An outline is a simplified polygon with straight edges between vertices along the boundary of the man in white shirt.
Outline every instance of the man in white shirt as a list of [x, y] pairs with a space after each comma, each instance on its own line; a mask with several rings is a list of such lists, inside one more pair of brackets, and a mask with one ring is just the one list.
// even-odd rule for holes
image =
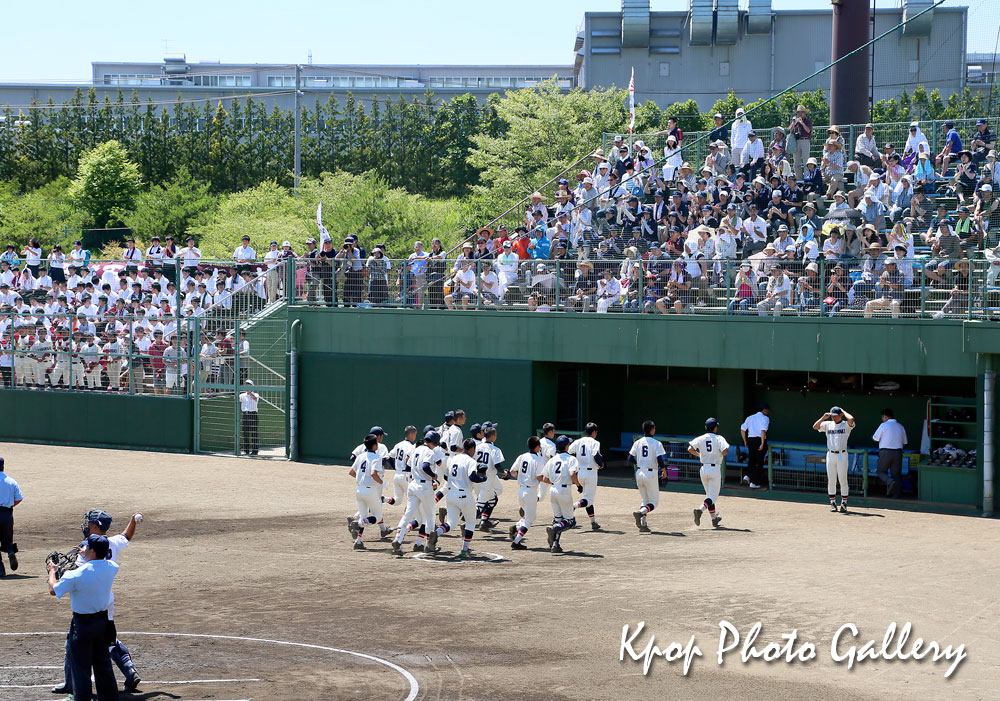
[[893, 409], [887, 408], [881, 411], [881, 423], [872, 438], [879, 443], [879, 454], [877, 468], [877, 473], [881, 481], [886, 485], [888, 498], [897, 498], [901, 496], [902, 486], [901, 478], [902, 472], [902, 460], [903, 448], [908, 442], [906, 431], [903, 427], [894, 417]]
[[395, 473], [393, 480], [393, 494], [384, 502], [389, 505], [402, 504], [405, 500], [411, 472], [409, 457], [414, 449], [417, 430], [415, 426], [409, 425], [404, 428], [404, 438], [389, 450], [389, 458], [393, 463]]
[[718, 421], [714, 418], [708, 418], [705, 423], [706, 433], [694, 439], [689, 443], [688, 452], [701, 461], [700, 476], [705, 491], [706, 497], [700, 507], [694, 509], [694, 521], [696, 525], [700, 525], [701, 517], [705, 510], [709, 511], [713, 526], [718, 527], [722, 516], [718, 514], [717, 501], [722, 487], [722, 476], [721, 467], [730, 446], [723, 436], [718, 435]]
[[518, 482], [518, 500], [520, 507], [520, 519], [516, 524], [509, 526], [509, 536], [512, 540], [511, 549], [518, 550], [523, 550], [527, 547], [522, 542], [528, 530], [536, 518], [539, 498], [538, 489], [541, 483], [546, 460], [542, 453], [542, 441], [536, 436], [530, 436], [527, 442], [528, 451], [517, 458], [513, 463], [512, 470], [516, 475]]
[[743, 257], [747, 258], [751, 255], [762, 250], [767, 242], [768, 226], [766, 220], [759, 215], [759, 209], [757, 204], [750, 204], [748, 210], [748, 217], [742, 221], [742, 230], [745, 234], [743, 252]]
[[476, 300], [477, 296], [476, 283], [477, 277], [471, 262], [463, 261], [458, 272], [454, 276], [452, 290], [445, 298], [446, 307], [450, 309], [455, 309], [456, 301], [460, 300], [463, 310], [468, 309], [468, 302]]
[[250, 244], [250, 236], [244, 235], [241, 239], [241, 246], [235, 249], [233, 254], [233, 258], [236, 264], [237, 273], [241, 273], [249, 270], [251, 265], [256, 261], [256, 255], [255, 251]]
[[742, 482], [749, 485], [750, 489], [757, 489], [765, 487], [766, 475], [764, 464], [768, 449], [767, 436], [769, 431], [770, 409], [768, 403], [761, 403], [758, 412], [746, 418], [740, 428], [742, 440], [748, 451], [747, 472], [742, 478]]
[[763, 317], [767, 316], [767, 312], [773, 309], [773, 316], [777, 317], [781, 315], [782, 308], [790, 305], [792, 285], [789, 278], [779, 265], [771, 265], [771, 276], [768, 281], [765, 297], [757, 306], [759, 316]]
[[747, 175], [748, 179], [752, 180], [757, 174], [764, 164], [765, 154], [763, 142], [757, 136], [755, 131], [751, 130], [748, 134], [748, 140], [742, 151], [741, 160], [742, 166], [741, 170]]
[[828, 478], [828, 493], [831, 512], [838, 512], [838, 507], [836, 503], [837, 482], [840, 481], [841, 495], [840, 512], [847, 513], [847, 500], [849, 495], [848, 474], [848, 457], [847, 446], [850, 434], [855, 426], [855, 420], [853, 416], [838, 406], [834, 406], [813, 424], [813, 429], [826, 434], [828, 450], [827, 449], [826, 463]]
[[635, 479], [640, 493], [641, 503], [639, 510], [633, 512], [636, 524], [640, 532], [651, 532], [646, 517], [658, 505], [659, 493], [659, 478], [666, 478], [665, 451], [661, 442], [654, 437], [656, 431], [655, 422], [646, 419], [642, 426], [644, 436], [635, 441], [629, 452], [628, 461], [635, 471]]
[[512, 251], [512, 242], [508, 240], [503, 243], [502, 251], [497, 260], [497, 264], [502, 276], [502, 287], [505, 294], [506, 288], [518, 281], [520, 260], [517, 254]]
[[279, 270], [278, 266], [282, 255], [282, 253], [279, 249], [277, 241], [271, 241], [269, 250], [264, 256], [264, 262], [267, 268], [266, 279], [266, 287], [267, 303], [270, 304], [277, 300], [279, 283]]
[[607, 313], [610, 306], [620, 303], [622, 288], [619, 280], [614, 277], [614, 271], [608, 264], [604, 264], [605, 266], [602, 274], [602, 278], [598, 280], [597, 295], [597, 313]]

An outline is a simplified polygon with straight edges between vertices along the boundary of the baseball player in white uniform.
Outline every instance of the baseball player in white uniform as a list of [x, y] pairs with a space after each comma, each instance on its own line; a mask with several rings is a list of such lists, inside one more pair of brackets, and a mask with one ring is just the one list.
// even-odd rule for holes
[[403, 502], [406, 497], [406, 493], [410, 477], [410, 466], [408, 460], [415, 447], [414, 441], [416, 437], [416, 426], [409, 425], [404, 428], [404, 439], [395, 444], [389, 452], [389, 458], [392, 462], [395, 473], [393, 479], [393, 494], [385, 502], [390, 505]]
[[849, 493], [848, 474], [848, 455], [847, 448], [849, 437], [855, 426], [855, 420], [852, 415], [838, 406], [834, 406], [814, 423], [813, 429], [826, 434], [827, 446], [826, 466], [828, 477], [828, 492], [831, 512], [838, 512], [836, 501], [837, 482], [840, 481], [841, 497], [839, 509], [840, 513], [847, 513], [847, 502]]
[[[384, 430], [379, 426], [373, 426], [366, 435], [374, 435], [378, 441], [375, 451], [383, 461], [383, 474], [386, 467], [392, 467], [389, 451], [384, 444]], [[380, 532], [380, 537], [384, 538], [391, 533], [391, 529], [385, 526], [383, 517], [382, 502], [382, 483], [378, 483], [378, 493], [379, 497], [376, 514]], [[361, 455], [368, 451], [364, 441], [353, 450], [350, 457], [352, 464]], [[347, 518], [348, 529], [353, 534], [352, 525], [360, 519], [360, 509], [359, 512]]]
[[575, 525], [573, 505], [570, 484], [578, 484], [575, 472], [577, 464], [576, 458], [569, 454], [570, 439], [562, 434], [555, 441], [557, 454], [546, 463], [542, 479], [550, 485], [550, 501], [553, 512], [553, 522], [546, 530], [550, 551], [554, 553], [563, 553], [560, 543], [561, 533]]
[[539, 485], [543, 483], [542, 479], [546, 462], [545, 458], [541, 455], [542, 447], [541, 440], [535, 436], [530, 436], [527, 442], [528, 451], [519, 456], [514, 462], [511, 469], [516, 475], [518, 482], [518, 500], [521, 510], [521, 517], [517, 524], [509, 526], [509, 536], [512, 541], [511, 548], [515, 550], [522, 550], [527, 548], [522, 541], [537, 515], [538, 495]]
[[[464, 441], [462, 427], [466, 420], [466, 415], [463, 409], [445, 412], [445, 422], [437, 431], [441, 437], [441, 447], [447, 460], [462, 453], [462, 446]], [[440, 502], [445, 501], [449, 488], [448, 477], [445, 473], [435, 494], [435, 501]], [[441, 523], [445, 522], [447, 509], [439, 506], [438, 513], [438, 518]]]
[[[541, 449], [541, 456], [546, 462], [556, 454], [556, 450], [554, 441], [555, 433], [555, 428], [553, 423], [546, 423], [542, 426]], [[548, 498], [550, 485], [542, 481], [538, 490], [539, 502]]]
[[445, 464], [445, 454], [439, 446], [441, 439], [440, 434], [435, 431], [431, 431], [424, 435], [423, 443], [415, 448], [410, 457], [411, 477], [407, 492], [407, 507], [399, 523], [398, 532], [392, 544], [393, 553], [402, 555], [401, 547], [406, 533], [413, 530], [418, 530], [418, 538], [413, 550], [419, 552], [424, 552], [428, 533], [434, 526], [435, 483]]
[[592, 530], [600, 530], [600, 526], [596, 520], [595, 503], [596, 491], [598, 483], [598, 470], [602, 468], [604, 463], [603, 457], [600, 452], [600, 444], [596, 439], [598, 428], [595, 423], [589, 422], [585, 427], [584, 436], [571, 443], [567, 451], [577, 459], [577, 490], [583, 494], [582, 498], [574, 503], [574, 508], [585, 508], [590, 520]]
[[722, 464], [730, 446], [724, 437], [718, 434], [719, 423], [715, 418], [708, 418], [705, 423], [706, 433], [694, 439], [689, 443], [688, 452], [701, 461], [700, 477], [706, 493], [706, 497], [700, 507], [694, 509], [694, 523], [699, 526], [704, 511], [708, 510], [714, 527], [718, 527], [722, 517], [718, 514], [717, 502], [722, 486]]
[[477, 503], [477, 514], [480, 518], [479, 529], [484, 532], [488, 532], [498, 523], [490, 518], [498, 502], [499, 495], [504, 491], [501, 482], [501, 473], [505, 479], [508, 474], [503, 467], [504, 457], [502, 452], [495, 444], [497, 437], [496, 423], [484, 422], [483, 427], [483, 441], [477, 444], [475, 457], [480, 466], [486, 465], [486, 480], [480, 487]]
[[373, 434], [369, 434], [364, 441], [365, 451], [356, 457], [349, 472], [351, 476], [356, 478], [356, 498], [358, 506], [358, 520], [352, 524], [351, 531], [354, 538], [354, 550], [365, 550], [362, 538], [365, 524], [375, 524], [378, 520], [381, 509], [382, 486], [384, 482], [383, 459], [378, 453], [378, 438]]
[[656, 431], [654, 422], [646, 419], [643, 423], [643, 436], [635, 442], [629, 452], [628, 462], [633, 466], [637, 485], [640, 493], [641, 503], [639, 510], [633, 512], [636, 524], [640, 532], [650, 532], [647, 522], [647, 514], [655, 509], [658, 504], [659, 492], [658, 477], [666, 478], [665, 451], [661, 442], [653, 437]]
[[449, 459], [447, 466], [449, 485], [447, 500], [447, 515], [444, 523], [439, 525], [430, 535], [424, 552], [434, 554], [438, 553], [437, 543], [438, 537], [457, 527], [460, 522], [464, 522], [462, 550], [459, 555], [460, 560], [470, 557], [470, 546], [474, 531], [476, 504], [472, 487], [474, 483], [482, 483], [487, 481], [488, 468], [475, 460], [474, 455], [483, 445], [470, 438], [464, 440], [461, 452]]

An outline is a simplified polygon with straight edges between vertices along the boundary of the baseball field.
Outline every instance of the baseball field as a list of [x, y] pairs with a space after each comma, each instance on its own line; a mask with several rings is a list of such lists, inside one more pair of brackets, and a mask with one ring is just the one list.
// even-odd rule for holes
[[[472, 561], [455, 559], [461, 541], [450, 533], [439, 541], [445, 552], [435, 558], [411, 553], [412, 535], [401, 559], [371, 533], [365, 551], [353, 551], [344, 518], [355, 511], [354, 484], [346, 468], [204, 456], [4, 444], [7, 473], [19, 481], [25, 498], [15, 512], [20, 568], [0, 581], [0, 699], [45, 699], [62, 677], [63, 647], [70, 605], [46, 593], [44, 557], [79, 543], [82, 515], [91, 508], [104, 508], [116, 518], [110, 532], [119, 532], [136, 510], [144, 515], [115, 584], [117, 628], [144, 679], [134, 699], [380, 699], [742, 699], [993, 699], [1000, 684], [997, 572], [1000, 538], [995, 520], [856, 507], [851, 514], [831, 514], [822, 496], [812, 505], [721, 495], [722, 529], [692, 523], [698, 495], [667, 491], [649, 520], [653, 533], [638, 534], [631, 512], [639, 505], [635, 488], [600, 487], [596, 511], [604, 531], [576, 528], [563, 535], [564, 554], [547, 552], [544, 529], [551, 513], [547, 503], [539, 507], [540, 524], [529, 530], [526, 551], [511, 551], [505, 532], [517, 513], [513, 483], [507, 482], [496, 513], [502, 524], [491, 534], [475, 533]], [[891, 623], [913, 623], [901, 653], [912, 653], [916, 637], [936, 643], [968, 658], [887, 660], [880, 653]], [[775, 660], [741, 659], [744, 642], [757, 621], [763, 626], [753, 647], [759, 654], [796, 630], [796, 641]], [[673, 642], [688, 648], [690, 667], [657, 655], [646, 673], [641, 656], [651, 634], [663, 651]], [[718, 665], [721, 620], [729, 623], [742, 638], [723, 640], [724, 664]], [[621, 661], [624, 625], [633, 634], [639, 621], [646, 624]], [[871, 639], [876, 659], [849, 661]], [[844, 624], [855, 624], [858, 633], [842, 632], [835, 652], [830, 643]], [[402, 510], [386, 506], [386, 522], [394, 526]], [[901, 637], [898, 631], [885, 656], [893, 656]]]

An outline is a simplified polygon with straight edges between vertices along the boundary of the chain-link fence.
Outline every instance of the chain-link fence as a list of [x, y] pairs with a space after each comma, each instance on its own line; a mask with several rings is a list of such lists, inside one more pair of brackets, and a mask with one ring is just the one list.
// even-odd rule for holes
[[[680, 252], [677, 258], [628, 246], [624, 255], [605, 255], [583, 246], [574, 257], [557, 253], [557, 258], [439, 261], [443, 270], [413, 274], [411, 260], [388, 260], [392, 273], [361, 271], [356, 288], [345, 294], [348, 279], [329, 283], [323, 294], [311, 295], [309, 289], [325, 289], [310, 280], [310, 262], [299, 260], [298, 269], [305, 274], [293, 303], [332, 307], [430, 309], [592, 313], [623, 313], [788, 316], [828, 318], [857, 316], [874, 317], [1000, 319], [1000, 258], [977, 259], [937, 257], [910, 258], [889, 247], [869, 248], [857, 256], [795, 257], [796, 243], [789, 238], [781, 256], [769, 246], [743, 259], [693, 256]], [[834, 235], [830, 249], [837, 249], [839, 237]]]

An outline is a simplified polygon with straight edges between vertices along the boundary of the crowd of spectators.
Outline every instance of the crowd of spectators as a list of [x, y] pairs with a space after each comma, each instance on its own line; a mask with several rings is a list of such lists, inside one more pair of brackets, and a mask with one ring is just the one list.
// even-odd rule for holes
[[990, 271], [978, 284], [995, 287], [1000, 266], [1000, 206], [996, 138], [981, 118], [966, 149], [950, 121], [941, 151], [935, 152], [917, 122], [911, 123], [903, 150], [878, 142], [869, 123], [851, 146], [834, 125], [821, 136], [801, 104], [787, 126], [759, 135], [742, 109], [731, 123], [717, 113], [703, 163], [684, 161], [684, 135], [674, 119], [668, 120], [662, 157], [641, 140], [629, 144], [619, 135], [609, 153], [595, 152], [593, 168], [578, 171], [575, 184], [563, 178], [549, 199], [535, 191], [523, 209], [523, 220], [480, 229], [461, 249], [448, 253], [435, 238], [428, 249], [419, 241], [406, 261], [388, 261], [383, 245], [369, 255], [353, 236], [337, 252], [329, 241], [308, 256], [335, 259], [308, 262], [307, 301], [314, 304], [383, 305], [460, 308], [521, 304], [532, 310], [564, 309], [601, 312], [613, 310], [672, 313], [721, 304], [731, 313], [780, 314], [791, 306], [829, 315], [899, 313], [921, 297], [905, 294], [916, 286], [939, 290], [937, 317], [963, 311], [969, 298], [971, 263], [983, 258]]
[[[206, 261], [191, 237], [179, 249], [170, 236], [163, 242], [154, 236], [149, 247], [142, 249], [129, 237], [117, 259], [96, 261], [78, 240], [67, 254], [56, 244], [46, 256], [36, 238], [19, 248], [9, 243], [0, 258], [0, 377], [4, 388], [81, 390], [157, 394], [181, 394], [187, 391], [195, 371], [202, 382], [233, 382], [238, 364], [240, 379], [245, 379], [250, 349], [245, 337], [235, 338], [235, 319], [278, 299], [284, 289], [277, 265], [282, 255], [276, 243], [259, 261], [246, 236], [230, 261]], [[291, 253], [287, 241], [282, 249]], [[247, 359], [238, 363], [235, 356]]]

